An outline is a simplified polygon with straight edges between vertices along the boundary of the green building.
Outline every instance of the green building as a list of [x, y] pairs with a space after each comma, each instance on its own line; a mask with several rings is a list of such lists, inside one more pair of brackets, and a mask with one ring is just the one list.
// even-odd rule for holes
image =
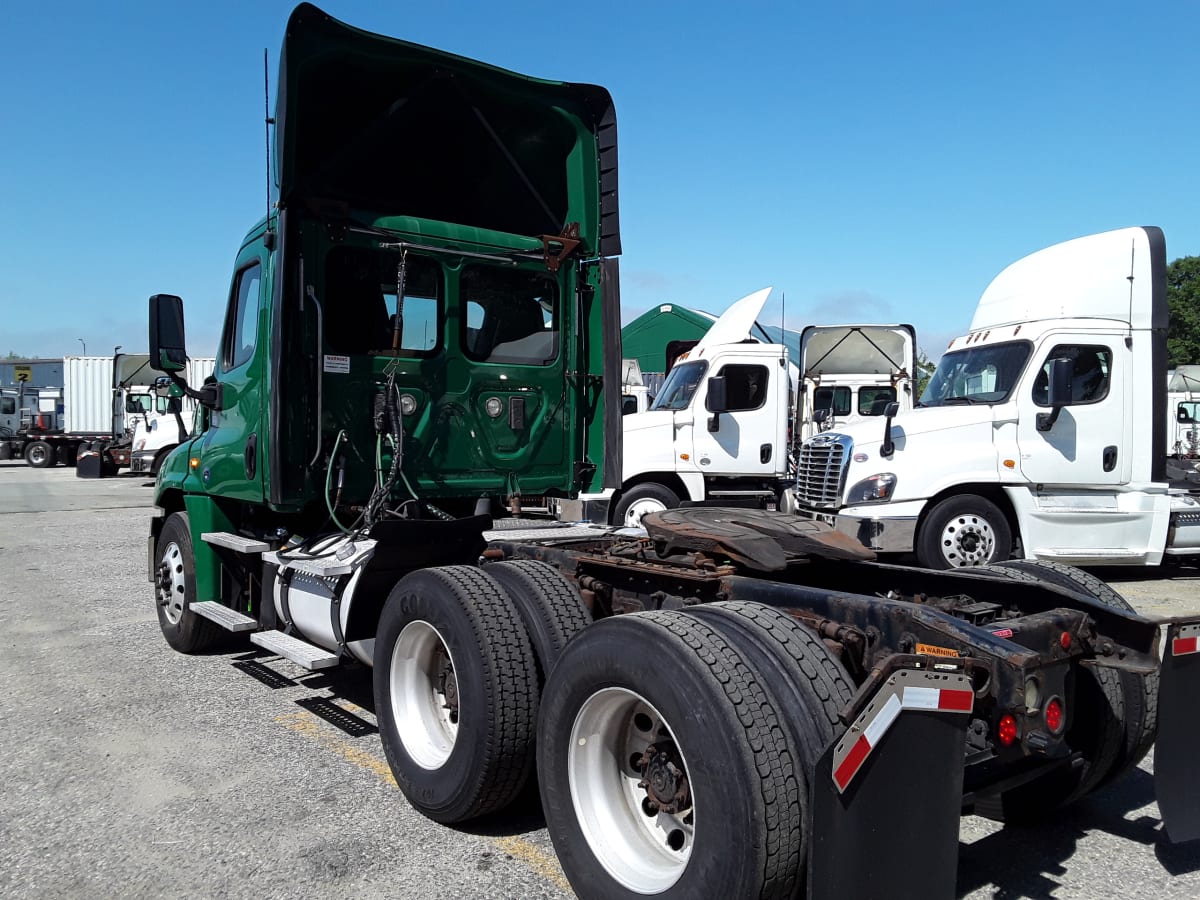
[[622, 328], [623, 359], [637, 359], [643, 373], [661, 373], [667, 370], [667, 346], [673, 342], [696, 342], [703, 336], [716, 319], [713, 315], [692, 310], [677, 304], [665, 303], [649, 310]]

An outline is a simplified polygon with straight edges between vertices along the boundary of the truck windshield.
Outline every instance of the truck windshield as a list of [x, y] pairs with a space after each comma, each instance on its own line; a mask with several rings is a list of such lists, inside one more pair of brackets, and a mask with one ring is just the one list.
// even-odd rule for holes
[[1005, 401], [1016, 384], [1030, 355], [1032, 345], [1028, 342], [1021, 341], [994, 345], [973, 347], [944, 354], [917, 405], [924, 407], [968, 403], [994, 404]]
[[707, 362], [698, 360], [680, 364], [674, 367], [667, 377], [661, 390], [650, 408], [654, 410], [681, 410], [689, 405], [707, 367]]

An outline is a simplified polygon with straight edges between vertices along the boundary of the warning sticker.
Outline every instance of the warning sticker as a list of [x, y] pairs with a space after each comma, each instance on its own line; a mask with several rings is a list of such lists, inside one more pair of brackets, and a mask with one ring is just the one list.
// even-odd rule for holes
[[348, 374], [350, 371], [350, 356], [334, 355], [325, 354], [323, 362], [323, 371], [327, 373], [335, 373]]
[[959, 657], [959, 652], [954, 649], [919, 643], [916, 646], [916, 654], [921, 655], [949, 657]]
[[1011, 638], [1014, 633], [1012, 629], [1008, 628], [1003, 628], [991, 632], [993, 635], [999, 638]]

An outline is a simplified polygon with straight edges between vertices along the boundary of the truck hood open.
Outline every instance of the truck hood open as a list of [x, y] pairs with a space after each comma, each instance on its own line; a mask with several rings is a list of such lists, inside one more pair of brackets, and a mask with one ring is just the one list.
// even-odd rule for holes
[[718, 345], [738, 343], [749, 337], [752, 329], [773, 288], [767, 287], [737, 300], [717, 319], [700, 340], [694, 349], [692, 355], [705, 348]]
[[802, 331], [800, 340], [801, 368], [806, 378], [817, 379], [823, 376], [880, 374], [893, 375], [903, 371], [911, 377], [914, 373], [916, 357], [916, 341], [914, 328], [908, 324], [885, 325], [864, 325], [848, 324], [827, 326], [809, 325]]
[[[571, 223], [578, 223], [585, 252], [610, 256], [620, 252], [616, 197], [616, 125], [610, 94], [599, 86], [538, 80], [468, 59], [348, 26], [305, 2], [295, 8], [289, 20], [281, 54], [276, 115], [277, 184], [281, 206], [302, 204], [329, 214], [353, 210], [433, 220], [518, 235], [561, 234]], [[585, 213], [600, 195], [600, 220], [592, 222]]]

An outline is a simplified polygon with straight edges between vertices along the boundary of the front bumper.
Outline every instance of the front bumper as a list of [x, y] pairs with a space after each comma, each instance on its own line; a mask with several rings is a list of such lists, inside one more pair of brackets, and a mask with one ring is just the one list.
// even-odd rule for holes
[[153, 464], [156, 455], [156, 451], [139, 451], [132, 453], [129, 465], [132, 472], [152, 472]]
[[[824, 513], [819, 511], [801, 508], [796, 510], [797, 515], [807, 518], [819, 520], [831, 525], [838, 531], [859, 541], [862, 545], [879, 553], [908, 553], [914, 550], [920, 510], [901, 510], [889, 505], [888, 512], [905, 514], [881, 516], [872, 515], [866, 510], [861, 510], [866, 515], [853, 512]], [[884, 508], [880, 508], [879, 512], [884, 512]]]

